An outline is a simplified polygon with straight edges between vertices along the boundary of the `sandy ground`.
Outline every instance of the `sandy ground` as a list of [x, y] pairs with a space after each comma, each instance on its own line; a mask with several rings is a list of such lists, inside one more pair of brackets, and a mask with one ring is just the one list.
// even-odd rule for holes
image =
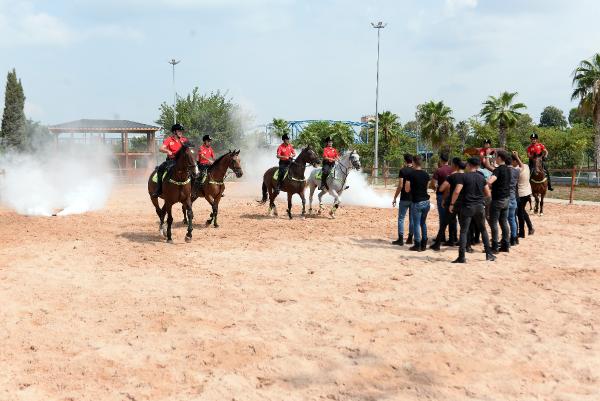
[[[249, 197], [239, 197], [231, 187], [222, 203], [220, 229], [197, 227], [192, 244], [183, 243], [185, 230], [178, 222], [173, 245], [165, 244], [158, 235], [157, 220], [142, 185], [117, 188], [105, 210], [82, 215], [48, 218], [20, 216], [0, 208], [0, 400], [546, 400], [600, 400], [600, 276], [599, 269], [600, 207], [547, 204], [545, 217], [535, 217], [537, 233], [494, 264], [483, 262], [483, 253], [469, 254], [470, 265], [451, 265], [456, 249], [417, 254], [388, 244], [395, 232], [396, 211], [353, 207], [341, 208], [337, 219], [266, 219], [266, 209]], [[195, 204], [197, 223], [205, 221], [209, 210], [205, 202]], [[436, 212], [430, 216], [432, 237], [435, 229]]]

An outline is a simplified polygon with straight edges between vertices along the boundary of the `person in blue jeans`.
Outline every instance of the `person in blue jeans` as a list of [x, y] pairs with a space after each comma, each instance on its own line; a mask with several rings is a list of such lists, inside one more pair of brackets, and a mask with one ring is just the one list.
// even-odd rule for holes
[[406, 191], [411, 194], [412, 201], [411, 212], [411, 216], [413, 224], [414, 236], [414, 245], [408, 250], [421, 252], [426, 250], [427, 240], [427, 228], [426, 221], [430, 208], [430, 203], [427, 189], [430, 178], [429, 174], [421, 169], [421, 159], [418, 155], [413, 157], [413, 163], [414, 169], [409, 178], [406, 187]]
[[399, 180], [392, 204], [395, 208], [397, 199], [400, 194], [398, 218], [398, 239], [392, 242], [392, 244], [401, 246], [404, 245], [404, 222], [407, 212], [409, 213], [409, 232], [406, 244], [411, 244], [413, 235], [413, 224], [411, 216], [410, 208], [412, 204], [411, 196], [405, 189], [408, 178], [413, 171], [413, 157], [409, 154], [405, 154], [404, 157], [405, 165], [400, 171], [399, 176]]
[[510, 245], [513, 246], [519, 244], [518, 235], [517, 208], [518, 208], [517, 191], [520, 172], [519, 165], [515, 156], [515, 151], [509, 158], [507, 164], [511, 173], [510, 192], [509, 204], [508, 221], [510, 229]]

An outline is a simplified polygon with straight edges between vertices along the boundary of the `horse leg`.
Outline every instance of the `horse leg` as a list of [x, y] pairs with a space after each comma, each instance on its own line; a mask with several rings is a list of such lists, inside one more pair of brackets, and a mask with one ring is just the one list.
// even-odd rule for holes
[[544, 201], [545, 193], [542, 193], [540, 196], [540, 216], [543, 216], [543, 211]]
[[212, 212], [213, 217], [213, 221], [215, 229], [216, 228], [220, 227], [219, 226], [217, 222], [218, 211], [218, 207], [220, 198], [218, 197], [217, 197], [214, 202], [212, 207], [213, 213]]
[[306, 201], [304, 191], [303, 191], [298, 195], [300, 195], [302, 203], [302, 218], [304, 218], [306, 214]]
[[165, 221], [165, 217], [167, 213], [167, 206], [166, 202], [165, 202], [160, 210], [160, 211], [159, 219], [160, 217], [159, 233], [165, 238], [166, 238]]
[[538, 213], [539, 201], [538, 194], [535, 194], [534, 197], [535, 204], [534, 209], [534, 214], [536, 214]]
[[329, 214], [330, 214], [331, 218], [335, 218], [335, 214], [339, 206], [339, 197], [338, 193], [334, 190], [330, 190], [330, 195], [331, 193], [334, 198], [334, 203], [331, 210]]
[[316, 186], [311, 182], [310, 186], [309, 201], [309, 215], [313, 214], [312, 213], [312, 205], [313, 197]]
[[172, 236], [172, 230], [171, 232], [173, 219], [172, 214], [172, 205], [168, 205], [166, 209], [168, 217], [167, 218], [167, 243], [173, 243]]
[[274, 192], [272, 187], [270, 185], [269, 188], [269, 215], [276, 216], [278, 216], [278, 214], [275, 203], [274, 201], [278, 194]]
[[291, 209], [292, 205], [292, 198], [293, 194], [292, 192], [288, 192], [288, 207], [287, 212], [289, 219], [292, 219]]
[[187, 212], [187, 208], [185, 204], [182, 204], [183, 220], [183, 224], [188, 224]]
[[205, 223], [207, 227], [211, 225], [213, 223], [214, 217], [214, 200], [210, 197], [212, 196], [207, 195], [205, 198], [210, 205], [211, 207], [211, 213], [209, 218]]
[[[189, 203], [186, 211], [187, 213], [187, 221], [188, 227], [187, 234], [185, 238], [186, 243], [187, 242], [191, 242], [192, 238], [193, 224], [193, 214], [192, 205], [190, 201]], [[185, 212], [183, 216], [186, 216]]]
[[319, 207], [318, 212], [319, 216], [321, 214], [323, 209], [322, 198], [325, 192], [324, 190], [320, 190], [319, 194], [318, 195]]

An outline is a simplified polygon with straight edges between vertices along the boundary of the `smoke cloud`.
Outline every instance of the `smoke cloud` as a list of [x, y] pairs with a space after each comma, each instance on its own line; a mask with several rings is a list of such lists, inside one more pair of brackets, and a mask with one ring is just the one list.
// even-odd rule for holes
[[105, 204], [110, 194], [114, 181], [111, 171], [111, 155], [109, 150], [98, 146], [93, 147], [79, 146], [65, 149], [61, 147], [60, 152], [51, 153], [38, 151], [31, 154], [13, 154], [0, 157], [0, 169], [4, 170], [4, 174], [0, 177], [0, 204], [15, 210], [18, 214], [44, 216], [77, 214], [102, 208]]

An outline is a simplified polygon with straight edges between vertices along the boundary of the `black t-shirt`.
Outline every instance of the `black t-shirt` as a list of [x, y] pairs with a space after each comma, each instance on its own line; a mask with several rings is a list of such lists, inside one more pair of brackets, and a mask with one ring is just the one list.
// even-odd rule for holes
[[430, 178], [429, 174], [422, 170], [414, 170], [411, 174], [409, 178], [413, 203], [421, 202], [429, 199], [430, 197], [427, 193], [427, 189]]
[[[457, 185], [460, 181], [462, 177], [463, 173], [455, 173], [448, 176], [446, 180], [450, 186], [449, 187], [448, 197], [446, 199], [445, 203], [445, 207], [449, 207], [452, 197]], [[462, 195], [462, 191], [455, 203], [455, 209], [458, 209], [461, 203]]]
[[497, 179], [492, 185], [492, 199], [495, 200], [501, 199], [505, 199], [510, 197], [510, 192], [511, 174], [509, 168], [505, 165], [500, 165], [493, 171], [493, 175], [497, 177]]
[[486, 184], [486, 181], [482, 174], [476, 172], [464, 173], [466, 174], [457, 175], [457, 184], [462, 184], [463, 186], [461, 193], [462, 199], [462, 207], [468, 207], [478, 205], [484, 205], [484, 188]]
[[399, 178], [404, 179], [403, 184], [401, 189], [400, 200], [403, 201], [410, 201], [411, 199], [411, 194], [406, 192], [405, 190], [406, 186], [406, 181], [408, 181], [411, 174], [414, 170], [412, 167], [406, 166], [400, 170], [399, 174]]

